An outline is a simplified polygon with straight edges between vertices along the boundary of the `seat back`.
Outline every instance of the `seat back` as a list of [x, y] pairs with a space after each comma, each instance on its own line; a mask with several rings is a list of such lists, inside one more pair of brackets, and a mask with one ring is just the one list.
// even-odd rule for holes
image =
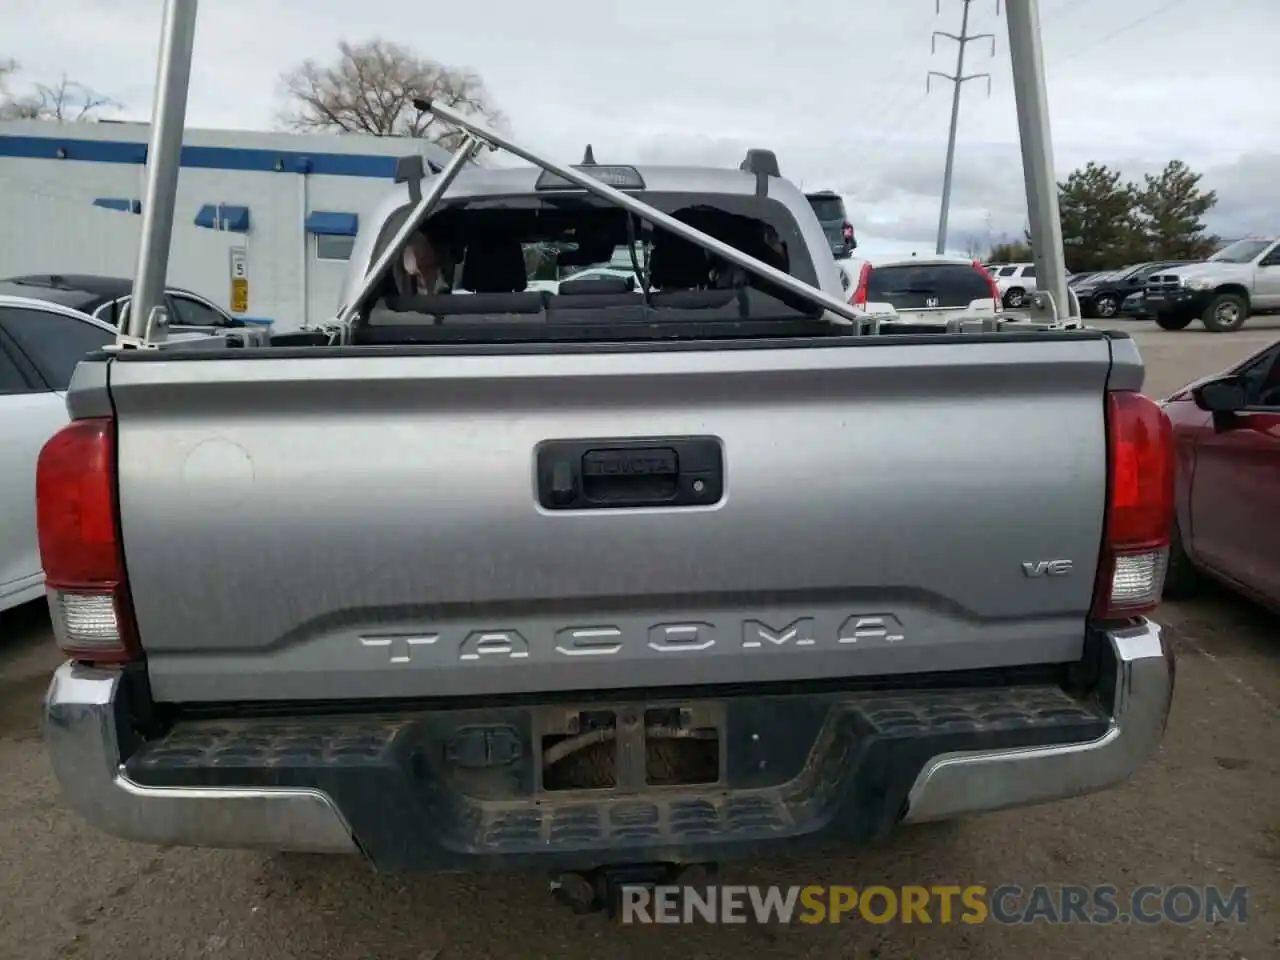
[[460, 287], [473, 293], [504, 294], [524, 291], [527, 285], [527, 276], [523, 251], [519, 242], [512, 239], [498, 237], [474, 239], [468, 244], [461, 273]]
[[662, 291], [683, 290], [695, 290], [705, 287], [708, 281], [709, 267], [708, 255], [702, 248], [674, 234], [664, 233], [655, 241], [650, 259], [650, 278], [652, 287]]

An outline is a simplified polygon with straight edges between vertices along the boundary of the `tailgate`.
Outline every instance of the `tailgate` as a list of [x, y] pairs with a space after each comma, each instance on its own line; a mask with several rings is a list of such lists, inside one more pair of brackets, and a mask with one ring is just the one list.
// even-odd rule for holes
[[[133, 354], [110, 364], [110, 389], [119, 420], [120, 507], [126, 563], [154, 695], [162, 702], [443, 696], [791, 680], [1070, 661], [1080, 655], [1101, 536], [1105, 491], [1104, 394], [1111, 344], [1091, 334], [921, 343], [839, 342], [823, 348], [454, 356], [378, 356], [343, 350], [327, 356], [178, 359]], [[600, 449], [633, 438], [704, 440], [696, 456], [721, 460], [723, 495], [710, 504], [581, 510], [550, 509], [539, 502], [537, 452], [549, 440], [591, 440]], [[1031, 575], [1062, 559], [1072, 562], [1069, 575]]]

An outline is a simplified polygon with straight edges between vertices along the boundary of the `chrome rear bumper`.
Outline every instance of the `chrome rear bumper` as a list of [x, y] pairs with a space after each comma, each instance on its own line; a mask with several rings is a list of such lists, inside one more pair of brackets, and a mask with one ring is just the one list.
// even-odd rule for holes
[[45, 701], [44, 736], [51, 762], [66, 802], [91, 824], [115, 836], [146, 843], [231, 848], [254, 848], [321, 853], [353, 853], [358, 851], [347, 823], [331, 800], [321, 791], [271, 788], [170, 788], [139, 785], [125, 774], [121, 759], [118, 703], [121, 675], [117, 672], [67, 662], [57, 669]]
[[1167, 724], [1175, 678], [1175, 660], [1159, 625], [1146, 620], [1139, 625], [1108, 633], [1107, 665], [1103, 695], [1109, 699], [1110, 728], [1100, 737], [1088, 742], [1041, 747], [955, 753], [936, 756], [920, 772], [910, 792], [905, 822], [924, 822], [1069, 798], [1104, 789], [1125, 781], [1158, 750]]
[[[66, 803], [94, 826], [119, 837], [152, 844], [280, 850], [322, 853], [355, 853], [361, 850], [348, 820], [330, 794], [316, 788], [156, 786], [141, 784], [128, 776], [123, 762], [132, 734], [127, 693], [120, 672], [68, 663], [58, 668], [46, 697], [44, 723], [46, 745]], [[899, 770], [906, 801], [905, 822], [920, 822], [1057, 800], [1100, 790], [1123, 782], [1158, 750], [1170, 709], [1175, 673], [1173, 655], [1157, 624], [1145, 622], [1108, 634], [1099, 697], [1110, 724], [1096, 739], [1052, 745], [956, 752], [936, 755], [917, 769]], [[405, 808], [398, 830], [432, 830]], [[885, 815], [896, 820], [900, 806]], [[856, 768], [848, 770], [849, 778], [858, 779]]]

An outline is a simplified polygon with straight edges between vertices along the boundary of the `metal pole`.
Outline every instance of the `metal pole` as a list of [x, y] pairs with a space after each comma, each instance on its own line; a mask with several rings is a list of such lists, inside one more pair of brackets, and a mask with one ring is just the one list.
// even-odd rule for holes
[[847, 324], [860, 325], [871, 319], [869, 315], [836, 298], [736, 249], [730, 245], [664, 213], [571, 167], [565, 166], [528, 151], [502, 136], [477, 125], [465, 115], [449, 107], [430, 101], [415, 101], [415, 107], [438, 117], [496, 146], [640, 217], [716, 254], [750, 273], [763, 278], [841, 318]]
[[942, 255], [946, 253], [949, 214], [958, 124], [958, 115], [960, 107], [965, 54], [968, 40], [967, 29], [971, 0], [963, 0], [963, 12], [960, 39], [957, 43], [957, 62], [953, 87], [953, 100], [952, 104], [936, 247], [936, 253]]
[[[162, 303], [171, 241], [184, 125], [196, 26], [197, 0], [165, 0], [155, 95], [146, 164], [147, 175], [140, 242], [127, 328], [120, 331], [121, 335], [140, 339], [146, 334], [152, 309]], [[156, 338], [163, 337], [163, 327], [155, 331]]]
[[1047, 98], [1047, 91], [1038, 0], [1007, 0], [1007, 14], [1012, 72], [1032, 242], [1038, 288], [1051, 294], [1059, 317], [1069, 316], [1071, 310], [1066, 278], [1066, 269]]
[[355, 317], [360, 305], [381, 281], [396, 258], [402, 255], [402, 251], [415, 231], [420, 228], [458, 174], [471, 160], [482, 144], [482, 140], [472, 133], [461, 143], [449, 162], [432, 183], [429, 190], [424, 194], [400, 228], [387, 244], [366, 274], [361, 285], [348, 303], [339, 310], [338, 319], [340, 323], [347, 324]]

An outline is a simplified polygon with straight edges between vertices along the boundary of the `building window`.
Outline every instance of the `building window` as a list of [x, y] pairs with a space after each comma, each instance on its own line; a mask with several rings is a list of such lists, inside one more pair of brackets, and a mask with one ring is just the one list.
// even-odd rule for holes
[[350, 259], [354, 246], [355, 238], [351, 236], [344, 236], [315, 234], [315, 255], [317, 260], [324, 261], [346, 261]]

